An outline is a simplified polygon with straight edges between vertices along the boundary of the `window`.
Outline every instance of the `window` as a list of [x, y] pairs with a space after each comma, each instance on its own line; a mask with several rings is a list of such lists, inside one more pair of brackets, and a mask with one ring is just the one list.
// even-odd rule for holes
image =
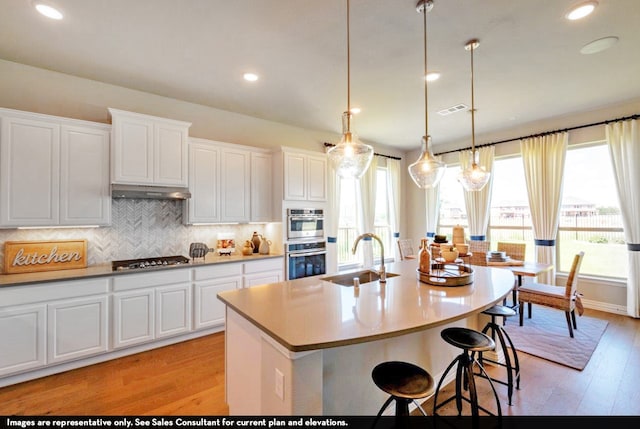
[[521, 156], [507, 158], [495, 159], [492, 172], [493, 176], [493, 183], [488, 238], [491, 242], [491, 248], [496, 251], [498, 242], [522, 242], [526, 243], [525, 260], [535, 260], [535, 248], [531, 216], [522, 160]]
[[627, 249], [624, 238], [620, 206], [616, 189], [614, 174], [607, 145], [599, 144], [569, 148], [566, 158], [561, 212], [559, 222], [557, 265], [559, 271], [569, 271], [574, 255], [583, 250], [585, 254], [580, 270], [581, 274], [620, 278], [625, 278], [628, 271]]
[[[340, 208], [338, 238], [338, 265], [342, 267], [362, 263], [362, 258], [361, 254], [353, 255], [351, 251], [354, 242], [358, 235], [361, 218], [362, 207], [358, 179], [341, 179]], [[387, 168], [378, 166], [377, 170], [376, 185], [376, 199], [374, 219], [374, 233], [380, 237], [383, 242], [386, 251], [385, 258], [392, 256], [395, 243], [391, 226], [391, 203]], [[380, 261], [380, 247], [373, 243], [374, 260]]]
[[448, 239], [451, 240], [453, 226], [458, 225], [465, 227], [465, 233], [468, 238], [468, 224], [465, 204], [464, 199], [464, 192], [462, 186], [457, 180], [460, 170], [460, 165], [454, 166], [449, 165], [445, 171], [440, 183], [440, 205], [439, 224], [437, 230], [438, 234], [447, 235]]

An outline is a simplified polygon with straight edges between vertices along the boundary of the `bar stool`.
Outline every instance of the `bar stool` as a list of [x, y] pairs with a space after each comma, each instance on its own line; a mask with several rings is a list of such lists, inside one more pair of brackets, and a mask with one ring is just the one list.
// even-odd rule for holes
[[372, 371], [372, 377], [375, 384], [382, 390], [390, 395], [381, 408], [378, 413], [372, 427], [374, 426], [379, 418], [392, 401], [396, 400], [396, 417], [409, 415], [409, 411], [408, 404], [414, 402], [423, 415], [427, 415], [416, 399], [426, 398], [432, 395], [434, 390], [434, 381], [431, 375], [426, 371], [418, 366], [407, 362], [395, 361], [379, 363]]
[[[491, 378], [492, 381], [508, 386], [508, 397], [509, 405], [512, 405], [512, 397], [515, 377], [516, 383], [516, 388], [520, 390], [520, 368], [519, 361], [516, 350], [509, 336], [502, 326], [496, 323], [496, 317], [502, 317], [504, 318], [514, 316], [518, 313], [510, 307], [502, 305], [496, 305], [482, 312], [482, 313], [491, 316], [491, 321], [489, 321], [482, 331], [485, 335], [491, 329], [491, 337], [495, 342], [496, 335], [505, 357], [505, 363], [483, 357], [483, 353], [479, 351], [479, 361], [481, 364], [485, 361], [501, 366], [505, 367], [507, 371], [507, 381]], [[476, 373], [476, 375], [486, 378], [484, 373]], [[513, 363], [511, 359], [511, 353], [513, 356]]]
[[[493, 339], [481, 332], [472, 329], [460, 327], [452, 327], [441, 330], [441, 336], [447, 343], [464, 350], [449, 365], [440, 379], [435, 392], [433, 414], [437, 416], [437, 410], [449, 402], [455, 399], [459, 417], [462, 412], [462, 400], [467, 401], [471, 406], [472, 416], [477, 419], [480, 410], [492, 416], [497, 416], [479, 405], [477, 394], [473, 368], [475, 362], [481, 372], [485, 374], [494, 394], [497, 405], [498, 416], [502, 417], [500, 402], [498, 396], [491, 379], [486, 373], [485, 369], [475, 358], [475, 353], [495, 350], [495, 343]], [[455, 384], [456, 390], [454, 395], [439, 404], [437, 400], [441, 385], [449, 372], [457, 363]], [[469, 390], [469, 398], [463, 396], [462, 390]]]

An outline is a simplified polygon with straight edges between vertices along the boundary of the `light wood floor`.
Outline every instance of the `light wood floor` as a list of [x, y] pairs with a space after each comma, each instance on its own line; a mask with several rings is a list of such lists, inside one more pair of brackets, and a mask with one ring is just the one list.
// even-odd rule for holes
[[[224, 415], [229, 412], [224, 402], [224, 334], [220, 333], [162, 348], [0, 389], [0, 415]], [[496, 385], [505, 415], [640, 415], [640, 320], [587, 309], [586, 315], [609, 320], [609, 325], [587, 367], [581, 372], [528, 355], [520, 353], [522, 370], [521, 390], [515, 390], [512, 407], [507, 405], [506, 386]], [[479, 380], [480, 402], [490, 408], [491, 398], [486, 381]], [[440, 410], [440, 414], [455, 414], [452, 404]], [[503, 368], [488, 368], [492, 374], [502, 374]], [[426, 410], [431, 414], [430, 400], [426, 402]], [[441, 394], [447, 398], [449, 390]]]

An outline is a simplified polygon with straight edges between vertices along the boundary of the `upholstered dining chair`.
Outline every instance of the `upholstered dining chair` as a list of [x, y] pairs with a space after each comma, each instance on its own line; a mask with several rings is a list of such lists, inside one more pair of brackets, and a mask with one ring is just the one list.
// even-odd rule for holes
[[400, 258], [401, 260], [410, 259], [416, 259], [416, 254], [414, 250], [413, 243], [413, 239], [398, 239], [397, 241], [399, 250]]
[[528, 303], [529, 318], [531, 318], [532, 304], [536, 304], [561, 310], [565, 312], [570, 338], [574, 337], [573, 329], [577, 329], [576, 319], [575, 315], [576, 303], [580, 298], [577, 294], [577, 279], [579, 270], [585, 253], [582, 251], [575, 255], [565, 286], [560, 286], [537, 283], [531, 283], [521, 286], [518, 290], [518, 297], [520, 305], [520, 326], [523, 326], [524, 312], [523, 303]]

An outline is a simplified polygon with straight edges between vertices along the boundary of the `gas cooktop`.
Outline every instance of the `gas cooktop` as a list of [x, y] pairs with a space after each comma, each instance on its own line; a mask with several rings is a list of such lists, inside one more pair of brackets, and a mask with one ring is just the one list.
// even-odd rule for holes
[[167, 256], [136, 259], [112, 261], [112, 271], [135, 270], [148, 269], [179, 265], [189, 264], [189, 258], [179, 255], [177, 256]]

